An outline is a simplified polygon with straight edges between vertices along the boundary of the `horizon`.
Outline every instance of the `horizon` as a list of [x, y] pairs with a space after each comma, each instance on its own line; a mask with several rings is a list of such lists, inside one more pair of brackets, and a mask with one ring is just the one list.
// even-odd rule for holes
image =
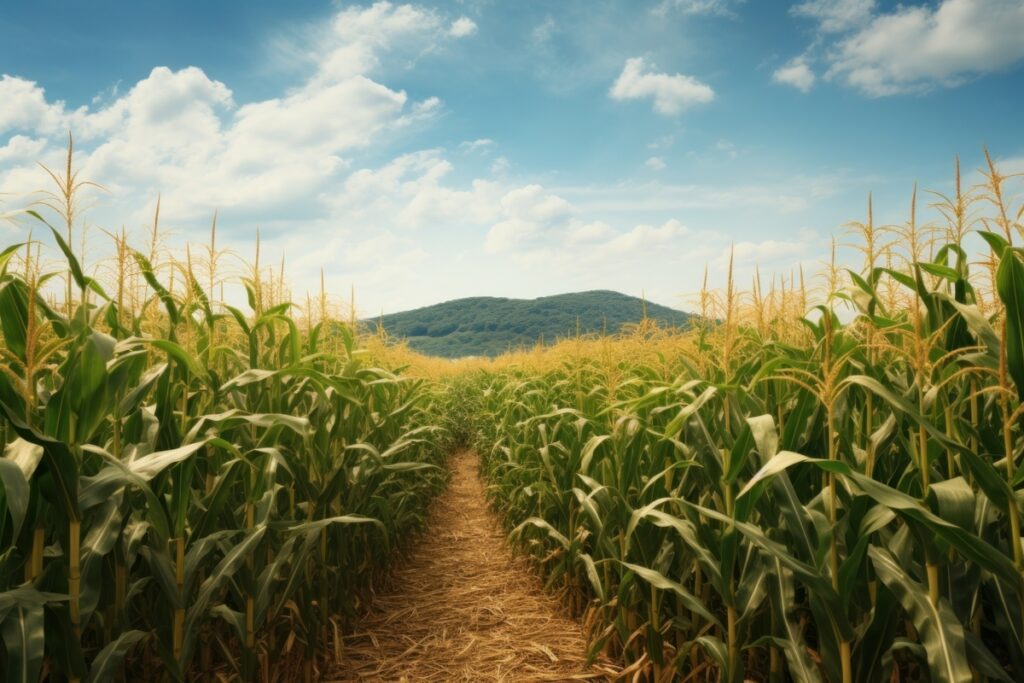
[[[74, 131], [81, 175], [108, 188], [90, 199], [87, 264], [103, 256], [99, 229], [147, 230], [158, 195], [171, 246], [204, 241], [215, 210], [222, 245], [250, 259], [259, 227], [266, 263], [284, 260], [294, 300], [317, 288], [320, 268], [335, 299], [355, 288], [358, 310], [397, 312], [470, 296], [538, 297], [546, 293], [606, 289], [649, 298], [678, 309], [698, 289], [706, 265], [712, 288], [723, 285], [730, 248], [735, 250], [737, 281], [749, 284], [757, 264], [765, 281], [804, 269], [811, 275], [846, 222], [863, 219], [871, 191], [879, 224], [905, 221], [912, 189], [919, 182], [922, 215], [932, 217], [924, 190], [949, 191], [958, 153], [970, 183], [987, 144], [1004, 172], [1024, 169], [1024, 146], [1017, 131], [1024, 81], [1024, 5], [1014, 0], [943, 0], [895, 5], [867, 0], [802, 0], [782, 4], [734, 0], [675, 0], [506, 6], [485, 0], [460, 2], [247, 4], [244, 9], [187, 2], [168, 7], [137, 5], [126, 11], [115, 1], [68, 7], [51, 1], [13, 7], [0, 31], [0, 94], [7, 100], [0, 122], [0, 184], [5, 210], [16, 209], [47, 181], [35, 161], [60, 166], [68, 130]], [[0, 230], [20, 236], [31, 227], [24, 223]], [[841, 264], [857, 257], [841, 249]]]

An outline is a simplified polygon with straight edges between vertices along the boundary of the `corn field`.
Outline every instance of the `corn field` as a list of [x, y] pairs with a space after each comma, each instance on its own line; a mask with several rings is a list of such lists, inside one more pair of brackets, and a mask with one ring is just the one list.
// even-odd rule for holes
[[374, 356], [361, 347], [354, 327], [331, 316], [324, 295], [299, 309], [284, 299], [283, 285], [257, 263], [240, 274], [249, 301], [245, 312], [214, 298], [222, 284], [214, 223], [209, 246], [178, 260], [159, 247], [159, 207], [148, 248], [134, 250], [123, 232], [109, 236], [116, 256], [87, 272], [73, 249], [80, 195], [90, 187], [73, 172], [70, 146], [66, 170], [50, 174], [55, 187], [22, 219], [50, 236], [60, 251], [49, 257], [33, 238], [0, 251], [0, 511], [0, 631], [4, 680], [213, 680], [214, 674], [245, 680], [312, 680], [325, 653], [340, 656], [345, 623], [359, 612], [381, 571], [408, 534], [422, 526], [426, 504], [445, 482], [443, 435], [434, 425], [430, 387], [377, 366]]
[[864, 266], [844, 271], [833, 261], [824, 274], [820, 296], [795, 275], [764, 289], [758, 277], [742, 295], [730, 272], [726, 292], [702, 292], [695, 329], [684, 335], [666, 335], [642, 325], [627, 340], [566, 340], [550, 352], [518, 355], [457, 377], [449, 399], [466, 415], [467, 431], [479, 450], [492, 502], [505, 517], [513, 540], [532, 555], [552, 588], [561, 590], [589, 630], [593, 651], [620, 657], [631, 680], [788, 681], [1018, 681], [1024, 678], [1024, 562], [1020, 524], [1024, 442], [1024, 292], [1023, 209], [1010, 205], [1009, 180], [989, 161], [980, 186], [963, 189], [958, 164], [955, 195], [934, 197], [939, 223], [918, 221], [916, 190], [904, 225], [875, 226], [872, 214], [848, 227]]
[[[1024, 551], [1019, 523], [1024, 487], [1024, 249], [1024, 207], [1013, 203], [1010, 179], [989, 160], [980, 185], [963, 188], [958, 164], [954, 193], [932, 196], [939, 222], [919, 221], [916, 189], [903, 225], [876, 225], [869, 198], [866, 220], [848, 225], [849, 243], [864, 257], [859, 268], [842, 268], [834, 253], [816, 287], [800, 273], [741, 291], [730, 268], [726, 291], [702, 290], [689, 331], [663, 331], [646, 321], [617, 338], [579, 338], [490, 361], [435, 362], [361, 334], [353, 312], [343, 321], [324, 293], [293, 303], [281, 268], [243, 262], [217, 249], [215, 216], [209, 243], [174, 255], [160, 243], [159, 202], [146, 245], [136, 249], [124, 231], [107, 235], [113, 256], [87, 267], [80, 247], [80, 197], [96, 188], [75, 174], [70, 144], [66, 168], [48, 172], [52, 188], [17, 219], [57, 246], [46, 250], [33, 236], [0, 252], [0, 654], [5, 680], [314, 680], [327, 660], [344, 663], [344, 639], [408, 539], [424, 527], [428, 505], [446, 482], [445, 455], [457, 443], [476, 447], [490, 500], [506, 522], [510, 538], [586, 626], [591, 652], [623, 663], [623, 681], [1016, 681], [1024, 677]], [[247, 304], [236, 308], [224, 295], [224, 283], [239, 285]]]

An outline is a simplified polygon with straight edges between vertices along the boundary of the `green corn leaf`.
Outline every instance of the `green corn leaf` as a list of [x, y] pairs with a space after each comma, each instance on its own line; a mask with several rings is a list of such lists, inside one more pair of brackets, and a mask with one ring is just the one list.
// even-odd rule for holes
[[979, 230], [978, 233], [988, 244], [990, 248], [995, 254], [997, 256], [1001, 257], [1004, 253], [1009, 244], [1005, 237], [995, 232], [984, 230]]
[[43, 454], [42, 448], [19, 439], [4, 447], [4, 456], [0, 461], [0, 482], [3, 488], [3, 494], [13, 525], [11, 538], [17, 538], [27, 514], [31, 492], [29, 484], [29, 480]]
[[42, 604], [28, 604], [20, 602], [9, 611], [0, 623], [0, 632], [6, 652], [5, 682], [14, 683], [36, 683], [39, 679], [44, 657], [45, 636], [44, 629], [44, 612]]
[[26, 425], [16, 413], [4, 402], [0, 400], [0, 412], [7, 420], [16, 434], [26, 441], [41, 447], [43, 452], [40, 462], [40, 469], [49, 475], [52, 485], [53, 501], [69, 520], [79, 520], [78, 495], [78, 487], [79, 465], [78, 460], [65, 443], [47, 437]]
[[868, 552], [878, 576], [894, 594], [913, 621], [926, 653], [932, 680], [944, 683], [968, 683], [974, 679], [968, 662], [963, 629], [949, 605], [942, 599], [936, 606], [929, 598], [927, 589], [909, 578], [903, 568], [889, 552], [873, 545]]
[[231, 548], [200, 586], [195, 599], [189, 607], [186, 618], [185, 629], [185, 642], [179, 664], [183, 670], [187, 668], [193, 654], [196, 639], [199, 635], [201, 623], [206, 617], [214, 599], [226, 582], [234, 580], [242, 564], [259, 546], [267, 532], [267, 528], [263, 526], [245, 534], [242, 540]]
[[1005, 307], [1006, 334], [1005, 345], [1008, 370], [1017, 388], [1019, 400], [1024, 400], [1024, 264], [1017, 249], [1008, 248], [1003, 251], [999, 264], [996, 277], [997, 289]]
[[24, 284], [18, 280], [0, 281], [0, 326], [7, 349], [20, 359], [24, 359], [25, 355], [28, 327], [28, 291]]
[[817, 683], [822, 680], [821, 674], [813, 663], [808, 653], [806, 644], [797, 620], [791, 612], [795, 601], [795, 591], [791, 572], [784, 567], [776, 557], [771, 562], [771, 570], [769, 596], [776, 618], [775, 623], [779, 624], [781, 630], [780, 635], [771, 638], [772, 643], [784, 651], [790, 675], [797, 681], [804, 683]]
[[764, 479], [796, 464], [805, 463], [811, 464], [822, 470], [842, 475], [867, 495], [891, 509], [894, 513], [925, 525], [934, 534], [951, 545], [966, 557], [1009, 582], [1016, 591], [1024, 593], [1022, 578], [1009, 558], [973, 533], [936, 515], [922, 505], [920, 501], [852, 470], [846, 463], [810, 458], [799, 454], [783, 451], [767, 464], [751, 481]]
[[154, 291], [163, 303], [168, 314], [172, 329], [181, 322], [181, 317], [177, 305], [169, 291], [160, 283], [156, 275], [154, 267], [144, 255], [137, 251], [133, 251], [132, 254], [145, 280]]
[[680, 598], [684, 606], [689, 610], [701, 615], [706, 621], [721, 628], [721, 624], [693, 594], [680, 584], [669, 579], [659, 572], [649, 568], [626, 562], [621, 562], [622, 565], [646, 582], [660, 590], [671, 592]]
[[11, 258], [21, 249], [25, 246], [25, 243], [17, 243], [0, 250], [0, 277], [6, 274], [7, 265]]
[[87, 678], [85, 683], [98, 683], [113, 680], [120, 669], [122, 663], [129, 652], [139, 643], [145, 640], [149, 636], [146, 632], [138, 630], [130, 630], [122, 633], [115, 639], [105, 646], [94, 658]]

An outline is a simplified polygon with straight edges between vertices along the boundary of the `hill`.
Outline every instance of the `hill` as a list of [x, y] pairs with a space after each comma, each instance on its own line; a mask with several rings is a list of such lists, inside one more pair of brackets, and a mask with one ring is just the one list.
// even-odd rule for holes
[[[413, 310], [382, 316], [383, 326], [389, 335], [406, 339], [412, 348], [422, 353], [451, 358], [478, 355], [494, 356], [513, 348], [533, 345], [542, 339], [547, 343], [576, 334], [578, 318], [581, 333], [616, 333], [626, 324], [639, 322], [643, 319], [645, 303], [642, 299], [607, 290], [591, 291], [556, 295], [529, 300], [489, 297], [463, 298]], [[645, 314], [663, 326], [684, 326], [690, 314], [647, 301]], [[366, 321], [370, 329], [375, 331], [379, 320]]]

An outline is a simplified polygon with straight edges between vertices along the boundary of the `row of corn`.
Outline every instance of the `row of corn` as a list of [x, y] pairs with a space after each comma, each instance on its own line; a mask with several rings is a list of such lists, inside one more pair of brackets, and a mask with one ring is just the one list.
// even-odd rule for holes
[[821, 297], [795, 276], [762, 288], [758, 278], [742, 296], [731, 275], [725, 293], [703, 292], [693, 332], [670, 336], [644, 325], [620, 341], [569, 339], [548, 352], [520, 355], [452, 380], [448, 401], [464, 412], [467, 430], [478, 447], [491, 500], [505, 516], [513, 539], [532, 555], [554, 589], [561, 590], [588, 627], [593, 650], [621, 658], [633, 680], [855, 682], [925, 680], [945, 683], [1024, 680], [1024, 557], [1020, 520], [1024, 497], [1024, 290], [1023, 211], [1008, 206], [1008, 180], [990, 162], [980, 186], [962, 190], [958, 172], [955, 194], [936, 197], [939, 223], [919, 222], [915, 200], [906, 223], [877, 227], [871, 217], [850, 227], [864, 256], [863, 268], [827, 267]]
[[71, 169], [70, 151], [67, 172], [52, 174], [58, 188], [18, 221], [57, 246], [49, 254], [31, 238], [0, 253], [0, 680], [114, 680], [313, 680], [326, 652], [342, 657], [346, 621], [359, 612], [385, 564], [407, 534], [422, 525], [426, 504], [444, 483], [441, 430], [433, 426], [430, 387], [381, 368], [359, 345], [350, 325], [341, 323], [313, 303], [297, 318], [279, 283], [258, 266], [240, 273], [249, 302], [244, 311], [213, 299], [220, 282], [214, 238], [205, 258], [172, 258], [157, 247], [157, 227], [149, 249], [132, 250], [123, 233], [111, 236], [115, 252], [104, 269], [86, 268], [73, 248], [78, 195], [84, 188]]

